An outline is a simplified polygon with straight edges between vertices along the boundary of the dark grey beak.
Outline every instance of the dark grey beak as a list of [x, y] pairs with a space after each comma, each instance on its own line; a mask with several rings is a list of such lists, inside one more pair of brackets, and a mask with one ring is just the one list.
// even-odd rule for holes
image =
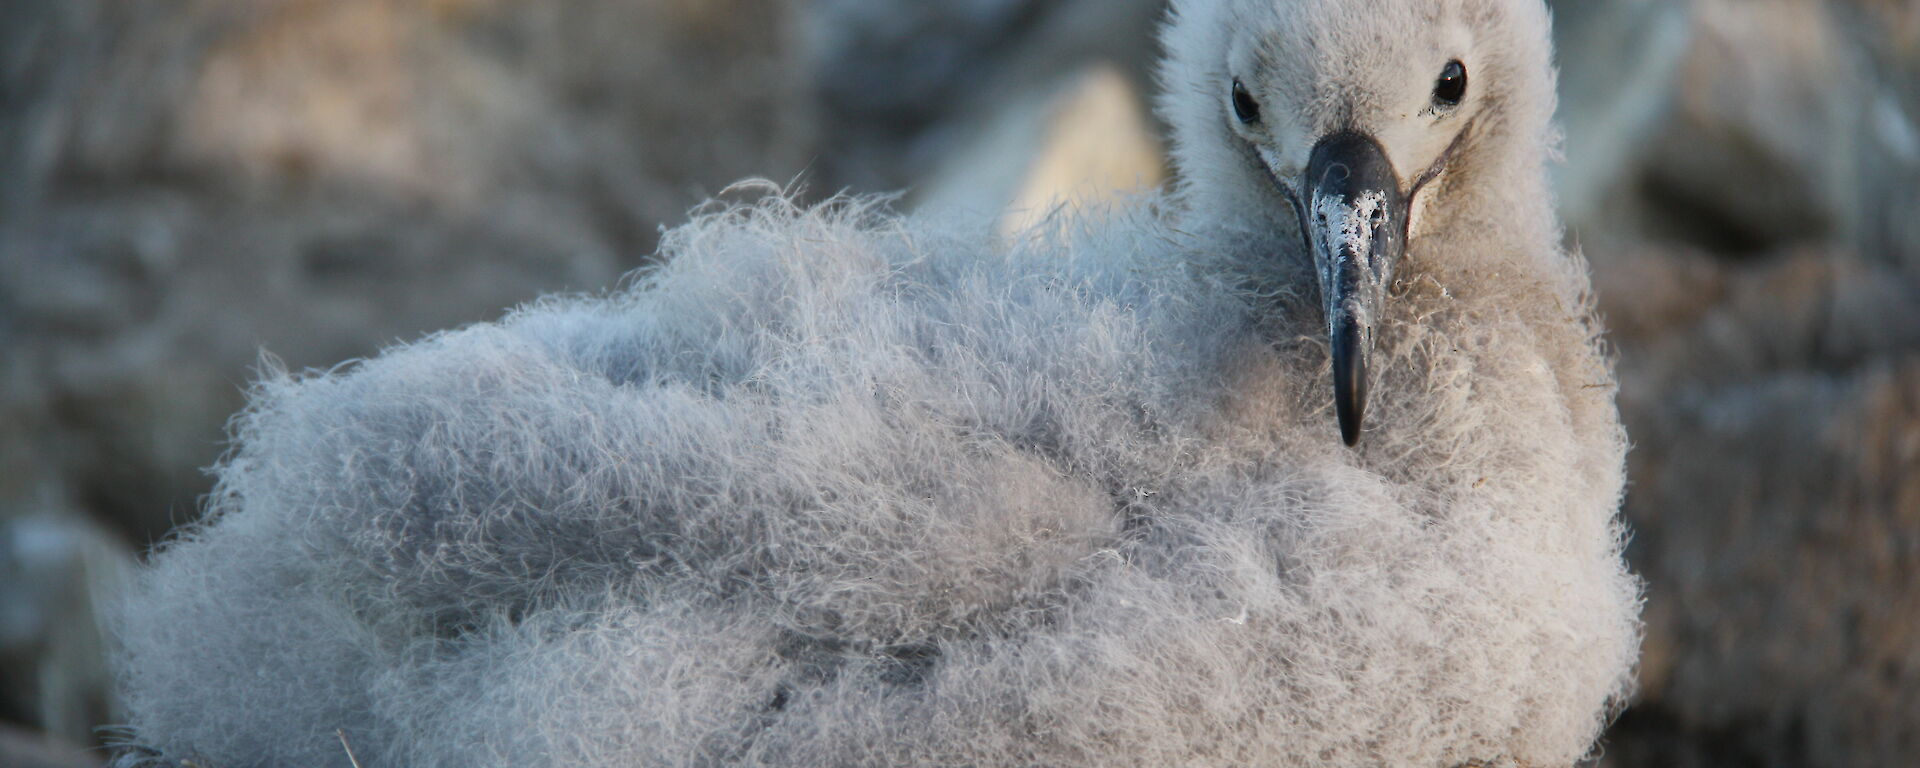
[[1301, 214], [1316, 268], [1329, 333], [1336, 408], [1343, 440], [1349, 447], [1358, 444], [1368, 395], [1368, 362], [1395, 265], [1404, 252], [1409, 205], [1385, 150], [1370, 136], [1352, 130], [1325, 135], [1312, 150], [1305, 178]]

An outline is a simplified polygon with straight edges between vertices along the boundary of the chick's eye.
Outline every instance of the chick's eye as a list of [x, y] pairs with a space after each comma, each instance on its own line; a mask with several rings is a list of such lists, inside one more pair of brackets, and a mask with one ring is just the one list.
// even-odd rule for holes
[[1260, 117], [1260, 109], [1258, 104], [1247, 91], [1241, 82], [1236, 79], [1233, 83], [1232, 90], [1232, 104], [1236, 117], [1244, 124], [1251, 124], [1258, 121]]
[[1468, 79], [1464, 65], [1458, 59], [1447, 63], [1435, 85], [1433, 95], [1435, 103], [1444, 106], [1454, 106], [1460, 103], [1467, 91]]

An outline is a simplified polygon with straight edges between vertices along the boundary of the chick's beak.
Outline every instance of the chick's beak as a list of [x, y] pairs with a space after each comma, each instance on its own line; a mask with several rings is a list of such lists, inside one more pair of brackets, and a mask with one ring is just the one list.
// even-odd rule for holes
[[1394, 267], [1404, 252], [1409, 206], [1390, 161], [1381, 145], [1371, 136], [1355, 131], [1341, 131], [1323, 137], [1312, 149], [1303, 183], [1302, 227], [1312, 253], [1329, 334], [1335, 403], [1342, 437], [1348, 447], [1358, 444], [1368, 397], [1368, 362]]

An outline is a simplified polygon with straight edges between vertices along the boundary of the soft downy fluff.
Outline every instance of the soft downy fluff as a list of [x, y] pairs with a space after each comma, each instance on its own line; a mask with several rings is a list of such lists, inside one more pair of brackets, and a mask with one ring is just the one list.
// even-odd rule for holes
[[[1263, 335], [1262, 300], [1228, 288], [1185, 237], [1140, 214], [1087, 229], [1067, 248], [1042, 238], [985, 248], [985, 229], [888, 218], [869, 200], [802, 210], [778, 198], [710, 213], [668, 235], [665, 266], [608, 296], [552, 298], [494, 323], [443, 334], [325, 374], [267, 376], [241, 418], [207, 518], [166, 547], [127, 612], [125, 665], [137, 733], [166, 753], [212, 766], [348, 764], [334, 730], [344, 729], [363, 765], [1167, 765], [1448, 764], [1513, 755], [1540, 764], [1571, 761], [1588, 746], [1633, 654], [1635, 585], [1622, 571], [1611, 511], [1552, 481], [1577, 450], [1514, 401], [1474, 392], [1473, 365], [1508, 365], [1499, 327], [1402, 343], [1438, 395], [1394, 421], [1451, 425], [1453, 446], [1379, 444], [1371, 452], [1414, 454], [1422, 478], [1409, 483], [1369, 470], [1325, 432], [1291, 426], [1325, 421], [1316, 380], [1282, 376], [1296, 350]], [[1481, 346], [1475, 360], [1423, 361], [1424, 347]]]

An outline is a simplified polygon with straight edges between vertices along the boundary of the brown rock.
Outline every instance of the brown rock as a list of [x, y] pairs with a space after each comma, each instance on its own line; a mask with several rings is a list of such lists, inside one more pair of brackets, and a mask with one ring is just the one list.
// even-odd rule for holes
[[1764, 264], [1734, 266], [1697, 256], [1651, 254], [1613, 261], [1600, 269], [1601, 290], [1621, 348], [1622, 406], [1634, 445], [1627, 513], [1635, 535], [1631, 555], [1649, 583], [1642, 698], [1610, 736], [1613, 765], [1905, 766], [1920, 749], [1920, 285], [1892, 266], [1839, 254], [1809, 251]]
[[37, 734], [0, 723], [0, 764], [12, 768], [100, 768], [105, 764], [97, 755], [67, 744], [56, 743]]
[[28, 502], [47, 476], [83, 509], [142, 543], [193, 514], [223, 431], [262, 348], [294, 367], [330, 365], [427, 332], [487, 318], [546, 291], [598, 289], [645, 259], [659, 227], [741, 176], [792, 177], [807, 159], [811, 126], [789, 44], [785, 0], [555, 0], [174, 0], [135, 4], [96, 0], [6, 0], [5, 107], [0, 113], [0, 357], [0, 519]]

